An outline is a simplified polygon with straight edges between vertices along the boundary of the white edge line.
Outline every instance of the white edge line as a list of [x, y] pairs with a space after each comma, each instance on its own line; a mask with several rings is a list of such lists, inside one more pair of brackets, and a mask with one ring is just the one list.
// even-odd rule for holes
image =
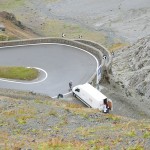
[[34, 68], [43, 72], [44, 72], [45, 76], [43, 79], [35, 82], [33, 81], [34, 82], [30, 81], [29, 82], [27, 81], [16, 81], [12, 79], [0, 79], [0, 81], [10, 82], [14, 83], [25, 84], [36, 84], [44, 81], [44, 79], [45, 81], [48, 76], [47, 72], [44, 70], [40, 68], [36, 67], [25, 67], [28, 68]]
[[[86, 51], [86, 50], [73, 46], [65, 44], [59, 43], [38, 43], [34, 44], [30, 44], [20, 45], [8, 46], [0, 47], [1, 48], [17, 47], [29, 46], [28, 45], [30, 46], [31, 45], [45, 45], [46, 44], [47, 45], [52, 44], [50, 45], [54, 44], [61, 45], [65, 45], [71, 47], [73, 47], [80, 50], [85, 52], [92, 56], [96, 61], [97, 65], [96, 70], [98, 67], [99, 63], [97, 59], [94, 55], [89, 52]], [[47, 72], [39, 68], [41, 70], [44, 72], [45, 72], [46, 76], [46, 78], [44, 79], [46, 79], [48, 75]], [[28, 84], [32, 84], [35, 82], [31, 83], [26, 83], [18, 82], [17, 83]], [[67, 95], [73, 92], [69, 92], [62, 95]], [[43, 81], [44, 80], [37, 82], [34, 83], [38, 83]], [[58, 96], [54, 96], [51, 98], [55, 98]], [[15, 82], [13, 81], [8, 81], [11, 82]], [[92, 77], [95, 73], [91, 76]]]

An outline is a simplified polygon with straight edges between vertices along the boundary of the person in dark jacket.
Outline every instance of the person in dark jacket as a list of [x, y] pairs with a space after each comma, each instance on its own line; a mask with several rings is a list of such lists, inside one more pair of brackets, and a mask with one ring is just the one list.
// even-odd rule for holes
[[58, 98], [63, 98], [63, 94], [58, 94], [57, 98], [60, 99]]
[[72, 89], [72, 81], [70, 81], [69, 84], [69, 91], [73, 90]]

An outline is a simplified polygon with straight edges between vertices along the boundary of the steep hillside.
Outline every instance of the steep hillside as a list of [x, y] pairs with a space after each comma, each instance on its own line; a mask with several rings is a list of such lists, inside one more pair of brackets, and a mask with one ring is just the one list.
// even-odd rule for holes
[[[18, 92], [18, 95], [22, 95], [22, 97], [18, 96], [14, 97], [17, 93], [13, 91], [14, 98], [6, 96], [0, 96], [0, 150], [27, 150], [31, 149], [36, 150], [89, 150], [93, 149], [96, 150], [119, 150], [123, 149], [130, 150], [149, 150], [150, 144], [149, 142], [150, 138], [150, 120], [135, 120], [130, 118], [126, 118], [110, 114], [103, 114], [98, 110], [94, 110], [90, 108], [86, 108], [82, 106], [75, 104], [66, 102], [59, 99], [54, 101], [51, 98], [38, 95], [33, 95], [32, 93]], [[25, 99], [22, 99], [24, 95]]]
[[19, 21], [18, 21], [12, 13], [10, 13], [3, 11], [4, 12], [0, 12], [0, 24], [5, 28], [4, 31], [1, 31], [0, 29], [0, 39], [1, 41], [8, 40], [22, 39], [26, 39], [38, 37], [39, 36], [30, 29], [26, 27]]
[[[0, 89], [0, 150], [23, 150], [28, 149], [43, 150], [52, 149], [85, 150], [89, 149], [116, 150], [124, 149], [131, 150], [149, 150], [150, 144], [150, 123], [149, 119], [150, 113], [150, 36], [147, 36], [131, 46], [114, 53], [112, 69], [112, 78], [113, 84], [102, 83], [102, 91], [107, 96], [113, 100], [114, 110], [111, 114], [107, 114], [72, 103], [72, 99], [68, 102], [59, 99], [53, 100], [49, 97], [30, 92], [17, 91], [5, 89]], [[61, 0], [7, 0], [0, 0], [0, 10], [9, 11], [0, 13], [0, 23], [5, 27], [5, 31], [0, 31], [0, 36], [1, 40], [25, 39], [37, 37], [39, 36], [33, 32], [36, 32], [42, 36], [61, 36], [61, 32], [65, 32], [68, 38], [77, 38], [81, 34], [83, 38], [95, 41], [104, 44], [110, 48], [110, 50], [114, 50], [123, 46], [128, 42], [132, 42], [147, 35], [150, 28], [149, 23], [150, 12], [149, 5], [149, 0], [111, 0], [103, 0], [99, 1], [85, 0]], [[119, 89], [116, 88], [119, 84]], [[143, 118], [146, 120], [139, 120]], [[129, 117], [126, 118], [121, 116]]]
[[113, 73], [113, 77], [115, 80], [117, 82], [126, 90], [129, 95], [133, 95], [131, 94], [136, 92], [137, 96], [150, 102], [150, 35], [146, 37], [139, 40], [134, 44], [131, 46], [116, 52], [115, 51], [115, 55], [113, 59], [113, 63], [112, 67]]
[[149, 0], [113, 0], [97, 0], [93, 2], [92, 0], [75, 0], [77, 1], [69, 0], [33, 0], [25, 0], [27, 1], [19, 0], [1, 0], [0, 9], [6, 11], [13, 13], [23, 24], [30, 28], [34, 31], [42, 36], [48, 36], [52, 37], [61, 36], [61, 32], [66, 33], [67, 38], [78, 38], [80, 33], [84, 39], [92, 40], [101, 43], [107, 47], [112, 51], [114, 51], [136, 41], [138, 39], [147, 36], [149, 32], [150, 28], [150, 5]]
[[36, 32], [43, 36], [60, 36], [63, 31], [67, 34], [67, 38], [78, 38], [79, 33], [83, 35], [83, 38], [92, 40], [101, 43], [110, 48], [110, 50], [114, 50], [123, 46], [129, 43], [135, 42], [138, 39], [147, 36], [149, 32], [150, 28], [150, 5], [149, 0], [110, 0], [81, 0], [75, 0], [77, 1], [69, 0], [25, 0], [27, 1], [19, 0], [0, 0], [2, 1], [0, 9], [16, 14], [15, 15], [22, 23], [31, 28]]

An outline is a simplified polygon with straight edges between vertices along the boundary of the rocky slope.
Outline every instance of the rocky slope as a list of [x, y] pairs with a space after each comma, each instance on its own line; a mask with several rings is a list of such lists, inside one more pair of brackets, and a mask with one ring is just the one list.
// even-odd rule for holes
[[[0, 89], [0, 149], [13, 149], [17, 150], [28, 149], [87, 149], [111, 149], [117, 150], [124, 149], [133, 150], [137, 149], [144, 150], [149, 150], [150, 144], [150, 124], [149, 120], [137, 120], [123, 117], [111, 114], [103, 114], [99, 111], [90, 109], [74, 104], [56, 100], [54, 101], [48, 97], [43, 97], [19, 91], [17, 94], [13, 91]], [[25, 9], [23, 4], [19, 9], [14, 8], [11, 12], [15, 12], [22, 21], [34, 29], [38, 22], [39, 29], [44, 26], [45, 18], [49, 19], [56, 18], [64, 21], [77, 22], [87, 27], [92, 25], [96, 30], [100, 31], [102, 30], [108, 32], [108, 35], [112, 36], [119, 31], [119, 36], [126, 35], [134, 41], [138, 36], [142, 37], [147, 35], [149, 28], [148, 24], [149, 14], [148, 0], [144, 0], [145, 3], [138, 1], [132, 1], [131, 10], [126, 10], [129, 0], [121, 0], [114, 4], [113, 11], [109, 2], [105, 0], [102, 6], [107, 4], [108, 8], [103, 11], [103, 17], [99, 15], [99, 5], [93, 4], [93, 1], [82, 0], [75, 1], [73, 2], [69, 0], [60, 1], [56, 1], [52, 4], [47, 5], [47, 1], [31, 1], [27, 0]], [[103, 90], [105, 94], [113, 98], [114, 106], [114, 114], [118, 114], [130, 117], [135, 115], [140, 116], [137, 112], [137, 108], [134, 104], [134, 110], [129, 104], [135, 94], [135, 92], [140, 101], [137, 101], [138, 105], [145, 105], [149, 106], [150, 81], [150, 36], [142, 39], [133, 45], [125, 49], [115, 52], [112, 69], [113, 73], [113, 80], [115, 80], [115, 90], [112, 90], [110, 85], [105, 85]], [[18, 38], [28, 38], [37, 37], [29, 32], [25, 32], [24, 28], [17, 27], [21, 24], [15, 19], [14, 20], [3, 18], [2, 21], [6, 27], [6, 34], [10, 33]], [[138, 111], [141, 115], [145, 116], [139, 107]], [[116, 88], [117, 83], [121, 86], [121, 90]], [[126, 97], [119, 91], [125, 90]], [[112, 17], [120, 11], [119, 17]], [[11, 0], [2, 0], [3, 4]], [[90, 9], [91, 4], [93, 7], [98, 9]], [[79, 8], [81, 4], [86, 7]], [[112, 24], [108, 21], [112, 18]], [[64, 26], [64, 28], [71, 28], [68, 26]], [[142, 4], [140, 9], [139, 3], [143, 3]], [[146, 106], [146, 111], [150, 109]], [[134, 10], [135, 3], [137, 7]], [[90, 12], [91, 16], [86, 13]], [[66, 17], [65, 14], [71, 15]], [[65, 7], [69, 5], [73, 7]], [[47, 14], [51, 15], [47, 18]], [[74, 27], [70, 29], [74, 31]], [[117, 91], [120, 95], [116, 95]], [[38, 5], [42, 2], [43, 5]], [[76, 19], [69, 18], [71, 17], [76, 18]], [[138, 32], [142, 30], [143, 28], [143, 32]], [[131, 14], [129, 18], [127, 16]], [[96, 14], [97, 16], [93, 18]], [[131, 109], [133, 109], [131, 114]]]
[[20, 22], [22, 21], [18, 21], [15, 16], [14, 14], [6, 12], [7, 11], [4, 11], [0, 12], [0, 23], [5, 29], [4, 31], [0, 30], [0, 41], [9, 40], [22, 39], [26, 39], [38, 37], [39, 36], [35, 33], [29, 28], [25, 26]]
[[[149, 120], [135, 120], [130, 118], [126, 118], [110, 114], [103, 114], [98, 110], [94, 110], [90, 108], [86, 108], [82, 106], [76, 104], [70, 103], [60, 100], [55, 100], [55, 101], [48, 97], [37, 95], [32, 95], [31, 93], [19, 92], [17, 93], [14, 91], [16, 98], [12, 98], [7, 96], [0, 96], [0, 150], [27, 150], [31, 149], [36, 150], [57, 150], [55, 149], [62, 150], [62, 149], [69, 150], [88, 150], [92, 149], [97, 150], [101, 149], [104, 150], [118, 150], [122, 149], [135, 150], [149, 150], [150, 144], [149, 140], [150, 138], [150, 124]], [[24, 100], [19, 95], [25, 96]], [[9, 96], [9, 91], [7, 91], [7, 92]]]
[[116, 52], [115, 51], [115, 55], [113, 59], [112, 72], [113, 70], [113, 77], [117, 83], [118, 81], [130, 94], [135, 93], [142, 99], [149, 100], [150, 102], [150, 35], [146, 37], [139, 40], [134, 44], [131, 46]]
[[[149, 0], [110, 0], [95, 0], [93, 3], [93, 0], [75, 0], [77, 1], [69, 0], [35, 0], [27, 0], [25, 1], [21, 0], [17, 1], [13, 0], [2, 0], [2, 10], [7, 10], [15, 14], [19, 20], [20, 20], [27, 26], [32, 28], [32, 29], [49, 36], [54, 35], [49, 28], [55, 28], [51, 24], [52, 19], [54, 21], [58, 20], [59, 24], [63, 22], [70, 24], [64, 24], [65, 28], [60, 29], [64, 30], [73, 24], [77, 24], [96, 32], [103, 33], [106, 39], [107, 45], [111, 46], [110, 45], [114, 43], [126, 42], [134, 42], [138, 39], [148, 35], [150, 28], [150, 5]], [[43, 33], [46, 27], [47, 32]], [[72, 33], [70, 32], [68, 35]], [[41, 32], [42, 29], [42, 33]]]

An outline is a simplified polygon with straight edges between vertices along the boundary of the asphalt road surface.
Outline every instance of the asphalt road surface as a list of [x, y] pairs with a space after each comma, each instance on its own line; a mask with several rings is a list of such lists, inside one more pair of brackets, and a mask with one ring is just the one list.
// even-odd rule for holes
[[41, 73], [40, 77], [34, 81], [30, 82], [14, 81], [0, 79], [0, 88], [14, 89], [21, 90], [25, 90], [34, 92], [48, 95], [52, 97], [57, 96], [59, 93], [64, 94], [68, 93], [69, 85], [67, 84], [71, 81], [73, 82], [73, 86], [87, 82], [92, 75], [93, 75], [96, 70], [97, 66], [97, 61], [94, 56], [88, 53], [83, 50], [65, 45], [57, 44], [40, 44], [36, 45], [31, 45], [12, 47], [0, 48], [0, 65], [3, 66], [16, 66], [35, 67], [39, 68], [44, 71], [40, 71]]

